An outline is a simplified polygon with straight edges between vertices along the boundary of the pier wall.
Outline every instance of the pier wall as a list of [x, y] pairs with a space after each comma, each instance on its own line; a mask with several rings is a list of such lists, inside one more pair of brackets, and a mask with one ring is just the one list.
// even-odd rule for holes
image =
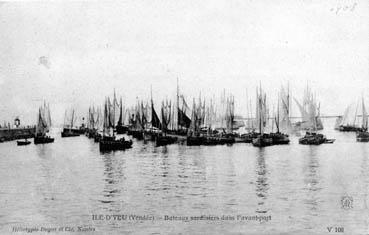
[[33, 138], [35, 134], [35, 126], [30, 126], [28, 127], [10, 128], [0, 128], [0, 142], [5, 141], [9, 141], [18, 139], [29, 138]]

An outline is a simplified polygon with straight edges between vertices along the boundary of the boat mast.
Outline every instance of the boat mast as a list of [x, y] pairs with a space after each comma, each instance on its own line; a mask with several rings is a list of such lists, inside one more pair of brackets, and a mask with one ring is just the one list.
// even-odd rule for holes
[[74, 109], [72, 109], [72, 116], [71, 123], [70, 132], [72, 128], [73, 128], [74, 122]]
[[103, 126], [103, 136], [105, 136], [106, 132], [107, 116], [107, 101], [105, 97], [104, 111], [104, 115]]
[[258, 107], [259, 111], [259, 131], [260, 135], [262, 135], [261, 130], [262, 132], [261, 128], [262, 130], [262, 120], [261, 116], [262, 114], [262, 110], [260, 109], [262, 109], [261, 105], [262, 105], [261, 101], [262, 103], [261, 98], [261, 85], [259, 88], [260, 91], [258, 99], [258, 103], [259, 109]]
[[366, 110], [364, 102], [363, 94], [362, 96], [362, 127], [363, 131], [365, 130], [366, 132], [367, 128], [368, 122]]
[[154, 111], [152, 93], [152, 85], [150, 85], [150, 93], [151, 107], [151, 133], [153, 130], [153, 122], [152, 124], [153, 120], [153, 111]]
[[[177, 121], [176, 128], [178, 132], [179, 128], [179, 114], [178, 116], [179, 110], [179, 80], [177, 76], [177, 89], [176, 94], [177, 92], [176, 96], [177, 100], [176, 107], [177, 111], [176, 109], [177, 117]], [[174, 116], [173, 117], [174, 119]]]
[[354, 119], [353, 126], [355, 126], [357, 114], [358, 106], [359, 102], [357, 102], [357, 106], [356, 107]]
[[277, 110], [277, 120], [276, 121], [277, 133], [279, 133], [279, 109], [280, 107], [279, 106], [280, 94], [278, 94]]
[[290, 106], [290, 89], [289, 82], [288, 80], [287, 94], [288, 110], [288, 118], [289, 128], [291, 125], [291, 119], [290, 121], [292, 110], [292, 106]]

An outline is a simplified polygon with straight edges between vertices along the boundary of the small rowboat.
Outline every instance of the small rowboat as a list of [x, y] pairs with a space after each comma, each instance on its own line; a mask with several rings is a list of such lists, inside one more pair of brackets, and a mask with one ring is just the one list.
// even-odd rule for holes
[[27, 140], [20, 140], [22, 141], [17, 141], [17, 144], [18, 146], [29, 145], [31, 142]]
[[324, 143], [325, 144], [333, 144], [335, 141], [335, 139], [326, 139]]

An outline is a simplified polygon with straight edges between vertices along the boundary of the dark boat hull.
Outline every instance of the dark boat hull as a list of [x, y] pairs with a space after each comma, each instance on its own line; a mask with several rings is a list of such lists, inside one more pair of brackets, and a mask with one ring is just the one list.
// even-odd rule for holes
[[99, 147], [100, 151], [107, 151], [120, 150], [124, 150], [132, 147], [133, 142], [131, 141], [133, 140], [126, 141], [123, 139], [116, 140], [112, 140], [104, 138], [99, 141]]
[[196, 137], [192, 136], [188, 136], [187, 139], [187, 144], [188, 146], [205, 145], [218, 145], [231, 144], [235, 143], [235, 137], [231, 136], [227, 137], [207, 136], [200, 136]]
[[177, 142], [178, 140], [178, 138], [177, 137], [169, 136], [157, 136], [156, 139], [156, 146], [163, 146], [173, 144]]
[[54, 138], [52, 138], [48, 136], [36, 136], [38, 137], [34, 137], [34, 144], [43, 144], [52, 143], [54, 142]]
[[32, 142], [28, 141], [17, 141], [17, 145], [20, 146], [28, 145]]
[[196, 137], [192, 136], [188, 136], [186, 140], [187, 145], [190, 146], [194, 146], [203, 145], [205, 141], [205, 138], [201, 136], [198, 137], [194, 136]]
[[326, 142], [326, 139], [324, 135], [315, 133], [307, 133], [305, 136], [299, 139], [299, 144], [306, 145], [318, 145], [322, 144]]
[[357, 142], [369, 142], [369, 132], [360, 131], [362, 132], [357, 132], [356, 137]]
[[280, 145], [289, 144], [290, 142], [288, 135], [282, 133], [276, 132], [278, 133], [270, 133], [270, 137], [272, 138], [273, 145]]
[[253, 146], [258, 147], [264, 147], [273, 145], [273, 139], [271, 137], [263, 136], [258, 136], [258, 137], [253, 139], [252, 142]]
[[68, 137], [76, 137], [81, 135], [79, 133], [67, 132], [62, 132], [61, 135], [61, 137], [65, 138]]
[[340, 125], [342, 126], [339, 126], [338, 130], [342, 132], [356, 132], [361, 130], [362, 128], [357, 127], [353, 126], [346, 126]]

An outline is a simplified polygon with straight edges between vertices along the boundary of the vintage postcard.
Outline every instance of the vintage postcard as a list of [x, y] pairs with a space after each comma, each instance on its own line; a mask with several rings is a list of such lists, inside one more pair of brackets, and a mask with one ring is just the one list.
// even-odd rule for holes
[[174, 0], [125, 0], [121, 1], [3, 1], [0, 5], [0, 234], [240, 234], [263, 235], [286, 234], [296, 235], [319, 234], [369, 234], [369, 133], [368, 129], [369, 87], [369, 2], [364, 0]]

